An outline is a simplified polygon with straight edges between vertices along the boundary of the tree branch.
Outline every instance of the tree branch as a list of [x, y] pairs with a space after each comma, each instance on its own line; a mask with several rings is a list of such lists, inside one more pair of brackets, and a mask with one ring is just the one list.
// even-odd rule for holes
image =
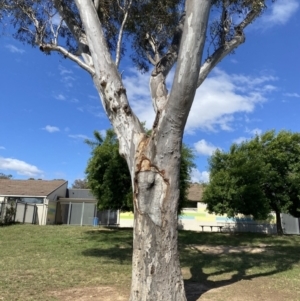
[[79, 56], [81, 55], [86, 64], [87, 64], [92, 68], [93, 66], [93, 62], [90, 54], [88, 45], [87, 44], [87, 39], [86, 35], [81, 26], [76, 20], [73, 16], [73, 13], [68, 6], [64, 5], [62, 5], [62, 1], [58, 0], [53, 0], [55, 8], [56, 8], [63, 20], [66, 24], [76, 40], [77, 40], [78, 46], [78, 50], [75, 54]]
[[100, 6], [100, 0], [94, 0], [94, 4], [96, 11], [98, 11]]
[[70, 9], [70, 8], [65, 5], [62, 5], [62, 1], [58, 0], [53, 0], [54, 5], [55, 7], [73, 35], [75, 39], [76, 39], [78, 43], [82, 43], [86, 42], [86, 37], [84, 32], [81, 27], [77, 22], [75, 18], [72, 18], [73, 13]]
[[121, 25], [119, 33], [117, 45], [116, 52], [116, 65], [118, 69], [118, 67], [120, 62], [121, 52], [122, 41], [124, 28], [127, 21], [128, 16], [130, 8], [132, 4], [132, 0], [129, 0], [129, 2], [126, 8], [124, 7], [123, 11], [124, 13], [124, 18]]
[[205, 61], [201, 67], [199, 74], [197, 84], [198, 88], [203, 82], [214, 67], [226, 56], [230, 53], [241, 44], [245, 41], [244, 29], [257, 17], [258, 17], [261, 12], [263, 8], [262, 6], [261, 9], [254, 9], [249, 12], [245, 18], [239, 25], [235, 27], [235, 35], [230, 41], [226, 42], [221, 46]]
[[95, 74], [95, 69], [84, 63], [80, 58], [75, 55], [71, 53], [61, 46], [49, 44], [43, 44], [41, 45], [40, 46], [40, 50], [47, 53], [48, 52], [55, 51], [60, 53], [64, 55], [65, 57], [70, 59], [76, 63], [82, 68], [91, 74], [91, 76], [94, 76]]
[[150, 81], [150, 88], [152, 101], [154, 109], [156, 113], [160, 112], [165, 106], [167, 102], [168, 98], [168, 93], [165, 82], [168, 74], [174, 65], [177, 59], [182, 35], [183, 28], [185, 20], [185, 13], [183, 13], [182, 17], [181, 17], [177, 26], [174, 33], [173, 39], [168, 50], [164, 56], [156, 63], [149, 54], [149, 61], [154, 63], [155, 67], [151, 74]]
[[[166, 108], [162, 114], [163, 116], [158, 123], [158, 129], [170, 129], [170, 136], [173, 132], [175, 137], [182, 137], [187, 118], [194, 99], [197, 86], [197, 77], [194, 75], [199, 73], [202, 56], [206, 38], [207, 25], [211, 6], [211, 0], [205, 0], [201, 1], [197, 0], [190, 0], [186, 2], [185, 12], [186, 10], [186, 21], [184, 24], [182, 36], [173, 83]], [[157, 139], [165, 139], [163, 134]], [[161, 141], [156, 141], [159, 146]], [[163, 152], [163, 150], [157, 150]]]
[[91, 50], [91, 55], [94, 63], [95, 73], [93, 77], [94, 83], [101, 97], [102, 104], [105, 111], [113, 126], [119, 140], [119, 153], [127, 160], [128, 166], [133, 167], [130, 171], [133, 177], [134, 169], [134, 156], [136, 149], [144, 134], [144, 130], [138, 119], [132, 111], [127, 98], [126, 91], [122, 82], [121, 77], [109, 51], [101, 23], [94, 5], [92, 1], [88, 0], [75, 0], [84, 28], [86, 28], [86, 33], [88, 45]]

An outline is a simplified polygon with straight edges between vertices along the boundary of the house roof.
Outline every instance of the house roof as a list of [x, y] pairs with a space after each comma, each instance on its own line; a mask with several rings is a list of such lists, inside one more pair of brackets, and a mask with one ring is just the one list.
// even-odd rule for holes
[[47, 196], [54, 191], [67, 182], [63, 180], [53, 180], [49, 181], [43, 180], [16, 180], [4, 179], [0, 179], [0, 195], [11, 196]]
[[203, 194], [203, 185], [202, 185], [198, 183], [191, 183], [188, 192], [188, 200], [191, 201], [197, 201], [197, 202], [201, 201]]

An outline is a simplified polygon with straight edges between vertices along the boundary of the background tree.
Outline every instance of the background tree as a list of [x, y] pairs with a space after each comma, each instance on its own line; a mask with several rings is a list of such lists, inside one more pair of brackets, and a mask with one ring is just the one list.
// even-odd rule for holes
[[[106, 130], [106, 135], [104, 139], [98, 131], [94, 132], [95, 140], [85, 140], [86, 143], [92, 147], [91, 157], [88, 162], [86, 170], [87, 178], [86, 180], [90, 188], [98, 201], [98, 208], [101, 210], [112, 209], [116, 210], [120, 209], [124, 211], [133, 211], [131, 177], [125, 160], [119, 155], [119, 144], [116, 135], [112, 129]], [[182, 149], [180, 172], [180, 198], [178, 208], [178, 214], [184, 208], [187, 201], [188, 201], [187, 196], [190, 183], [190, 176], [191, 170], [195, 167], [194, 160], [195, 156], [192, 149], [183, 144]]]
[[133, 211], [132, 196], [131, 179], [126, 162], [120, 155], [118, 141], [116, 135], [112, 129], [107, 129], [105, 138], [103, 139], [101, 135], [98, 131], [94, 132], [95, 141], [87, 140], [86, 141], [92, 148], [91, 157], [88, 162], [86, 170], [86, 178], [90, 188], [98, 201], [98, 208], [101, 210], [112, 209], [114, 210]]
[[[129, 169], [133, 191], [134, 217], [134, 230], [131, 301], [144, 300], [182, 301], [186, 300], [177, 247], [177, 211], [180, 194], [179, 185], [182, 137], [189, 112], [197, 89], [216, 65], [227, 55], [245, 41], [244, 29], [262, 13], [265, 7], [265, 0], [124, 0], [117, 1], [81, 0], [2, 0], [0, 13], [3, 23], [12, 22], [15, 38], [35, 46], [45, 53], [58, 52], [75, 63], [90, 74], [101, 99], [105, 111], [115, 131], [119, 141], [119, 152], [126, 160]], [[132, 111], [118, 67], [126, 45], [131, 45], [131, 57], [134, 64], [143, 71], [153, 66], [150, 78], [150, 92], [156, 116], [150, 137], [145, 132], [141, 123]], [[169, 93], [166, 87], [166, 78], [173, 66], [175, 70], [172, 87]], [[202, 56], [205, 45], [213, 45], [204, 63]], [[58, 22], [56, 17], [59, 13], [61, 18]], [[125, 34], [127, 43], [122, 43]], [[210, 19], [210, 12], [214, 8], [214, 12]]]
[[8, 174], [9, 175], [2, 173], [0, 173], [0, 179], [11, 179], [12, 177], [12, 175]]
[[74, 183], [72, 184], [72, 188], [77, 189], [89, 189], [88, 183], [87, 179], [75, 179]]
[[218, 150], [213, 154], [209, 161], [210, 173], [210, 181], [204, 192], [203, 200], [207, 205], [208, 211], [218, 214], [226, 214], [231, 217], [233, 217], [240, 213], [247, 215], [251, 215], [256, 219], [266, 219], [271, 212], [275, 212], [276, 218], [277, 230], [278, 234], [283, 234], [281, 222], [280, 213], [288, 213], [296, 217], [300, 217], [300, 134], [286, 131], [281, 131], [277, 134], [273, 131], [268, 131], [260, 136], [256, 136], [253, 140], [243, 142], [239, 145], [235, 144], [232, 145], [229, 152], [225, 152]]

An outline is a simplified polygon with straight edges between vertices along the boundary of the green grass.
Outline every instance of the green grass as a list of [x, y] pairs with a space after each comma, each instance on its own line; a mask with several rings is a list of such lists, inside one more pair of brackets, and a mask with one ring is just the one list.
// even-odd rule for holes
[[[17, 300], [58, 300], [51, 296], [51, 291], [58, 291], [74, 287], [82, 287], [104, 285], [114, 286], [121, 290], [128, 291], [130, 284], [131, 272], [132, 230], [112, 230], [87, 227], [47, 226], [19, 225], [5, 227], [0, 227], [0, 300], [10, 301]], [[251, 279], [263, 276], [270, 278], [278, 288], [284, 289], [288, 288], [292, 289], [300, 295], [300, 237], [294, 236], [277, 237], [254, 234], [232, 235], [217, 233], [196, 233], [182, 230], [179, 234], [179, 246], [184, 277], [190, 281], [199, 281], [215, 287], [245, 279]], [[201, 244], [216, 246], [256, 246], [267, 245], [265, 252], [254, 254], [247, 253], [229, 254], [205, 254], [192, 247]]]

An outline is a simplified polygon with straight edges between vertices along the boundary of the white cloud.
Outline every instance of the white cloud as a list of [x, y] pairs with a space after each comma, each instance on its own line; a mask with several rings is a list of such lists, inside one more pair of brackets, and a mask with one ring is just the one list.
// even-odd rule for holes
[[241, 136], [243, 137], [240, 137], [236, 139], [233, 140], [233, 143], [239, 144], [248, 140], [250, 138], [245, 137]]
[[191, 181], [194, 182], [206, 183], [209, 182], [209, 172], [207, 171], [202, 171], [202, 172], [195, 168], [193, 168], [190, 177], [191, 175]]
[[17, 172], [17, 174], [27, 176], [29, 177], [40, 176], [44, 173], [35, 166], [27, 163], [23, 161], [11, 158], [6, 158], [0, 157], [0, 169], [7, 170], [9, 170]]
[[73, 83], [75, 80], [75, 78], [70, 75], [74, 73], [73, 72], [71, 69], [68, 69], [61, 65], [60, 64], [58, 68], [61, 76], [61, 82], [68, 88], [69, 88], [73, 87]]
[[7, 149], [3, 146], [0, 146], [1, 151], [2, 150], [3, 150]]
[[50, 133], [58, 132], [61, 130], [59, 128], [55, 126], [48, 125], [44, 128], [41, 128], [44, 130]]
[[99, 97], [97, 96], [92, 95], [88, 95], [89, 98], [92, 99], [99, 100]]
[[215, 150], [216, 152], [217, 147], [212, 144], [208, 142], [203, 139], [194, 144], [195, 150], [201, 155], [208, 155], [208, 156], [212, 155]]
[[61, 18], [59, 14], [58, 13], [56, 14], [51, 18], [52, 22], [52, 24], [56, 26], [60, 25], [61, 21]]
[[8, 50], [9, 49], [10, 52], [14, 53], [18, 53], [22, 54], [26, 51], [20, 48], [17, 48], [16, 46], [9, 44], [5, 46]]
[[126, 88], [126, 93], [131, 106], [133, 111], [139, 118], [142, 122], [146, 121], [146, 127], [151, 129], [155, 117], [155, 113], [152, 104], [150, 94], [149, 84], [149, 80], [150, 74], [143, 74], [133, 69], [131, 69], [132, 74], [124, 77], [124, 84]]
[[264, 26], [271, 27], [275, 25], [280, 25], [287, 23], [291, 17], [295, 14], [299, 7], [299, 5], [298, 0], [277, 0], [276, 2], [272, 4], [270, 8], [270, 12], [266, 11], [262, 18], [262, 24], [266, 25]]
[[[194, 102], [186, 124], [186, 132], [190, 134], [194, 133], [197, 129], [209, 131], [226, 130], [226, 131], [233, 130], [235, 118], [235, 115], [239, 113], [252, 113], [257, 105], [261, 104], [267, 100], [266, 94], [274, 91], [277, 88], [269, 83], [274, 82], [278, 79], [273, 76], [249, 76], [238, 74], [229, 74], [219, 68], [215, 68], [210, 77], [206, 79], [196, 93]], [[134, 112], [141, 121], [146, 121], [146, 127], [151, 129], [155, 116], [149, 90], [149, 74], [141, 74], [136, 71], [132, 71], [130, 75], [124, 77], [124, 83], [131, 106]], [[168, 86], [173, 73], [167, 79]]]
[[233, 140], [233, 143], [239, 144], [243, 142], [245, 142], [251, 139], [255, 136], [258, 135], [259, 137], [262, 133], [262, 130], [258, 128], [255, 128], [251, 130], [247, 128], [246, 128], [245, 132], [252, 135], [250, 136], [252, 137], [244, 137], [244, 136], [237, 138]]
[[56, 100], [61, 100], [62, 101], [66, 100], [66, 97], [62, 94], [57, 94], [59, 95], [55, 95], [54, 98], [58, 99]]
[[296, 93], [285, 93], [282, 95], [289, 97], [291, 97], [300, 98], [300, 94]]
[[63, 82], [64, 84], [67, 88], [69, 88], [73, 87], [73, 83], [75, 80], [75, 78], [71, 76], [63, 76], [61, 80], [62, 84]]
[[90, 139], [88, 136], [80, 134], [75, 134], [77, 135], [67, 135], [71, 138], [76, 139]]
[[77, 107], [77, 111], [78, 110], [83, 113], [86, 112], [98, 118], [101, 118], [106, 117], [101, 106], [95, 106], [87, 105], [85, 106]]
[[236, 74], [229, 74], [217, 68], [212, 72], [212, 76], [206, 79], [200, 88], [196, 91], [195, 99], [188, 118], [186, 129], [187, 133], [192, 133], [197, 129], [212, 131], [220, 130], [232, 130], [232, 125], [235, 119], [235, 114], [240, 113], [250, 113], [254, 111], [256, 106], [266, 101], [265, 95], [270, 92], [270, 86], [265, 84], [270, 81], [276, 81], [277, 78], [270, 76], [261, 76], [255, 77]]
[[262, 134], [262, 130], [258, 128], [256, 128], [251, 130], [247, 129], [246, 132], [252, 134], [253, 136], [260, 135]]
[[69, 74], [73, 74], [73, 71], [64, 67], [65, 66], [59, 65], [58, 69], [59, 69], [61, 75]]

